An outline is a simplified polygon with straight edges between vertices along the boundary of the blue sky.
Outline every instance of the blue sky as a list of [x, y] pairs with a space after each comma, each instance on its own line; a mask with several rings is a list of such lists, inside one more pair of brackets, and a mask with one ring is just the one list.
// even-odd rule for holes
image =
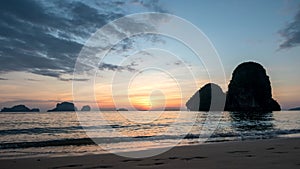
[[[300, 47], [280, 48], [280, 45], [286, 40], [285, 37], [281, 36], [280, 31], [286, 28], [290, 23], [294, 21], [295, 17], [299, 11], [299, 1], [235, 1], [231, 1], [195, 1], [192, 3], [187, 3], [183, 1], [166, 5], [173, 13], [190, 21], [202, 30], [209, 38], [213, 43], [217, 50], [222, 60], [226, 73], [227, 78], [230, 79], [232, 70], [240, 63], [244, 61], [251, 60], [256, 61], [262, 64], [266, 67], [273, 86], [273, 93], [275, 97], [282, 105], [285, 108], [299, 104], [299, 87], [300, 83], [299, 76], [300, 71], [299, 66], [300, 60], [299, 55]], [[296, 29], [299, 29], [299, 21]]]
[[[126, 15], [138, 12], [160, 12], [169, 13], [183, 18], [195, 25], [210, 39], [217, 51], [223, 64], [227, 82], [231, 79], [231, 74], [235, 67], [242, 62], [252, 60], [260, 63], [266, 68], [272, 82], [274, 98], [285, 108], [300, 106], [300, 81], [299, 77], [300, 69], [299, 65], [300, 61], [299, 53], [300, 49], [300, 2], [295, 0], [273, 0], [240, 1], [236, 0], [218, 1], [170, 1], [166, 0], [144, 1], [135, 0], [123, 1], [119, 0], [109, 1], [83, 1], [79, 0], [51, 1], [12, 0], [12, 1], [0, 1], [0, 77], [1, 83], [0, 94], [0, 107], [23, 103], [32, 107], [39, 107], [45, 110], [52, 107], [58, 102], [66, 100], [72, 101], [72, 75], [76, 59], [85, 42], [95, 31], [111, 21]], [[207, 76], [202, 71], [204, 65], [193, 63], [191, 54], [168, 39], [168, 44], [163, 46], [167, 49], [173, 48], [176, 53], [188, 61], [197, 73], [199, 79], [196, 88], [201, 88], [206, 82]], [[110, 64], [105, 64], [99, 67], [100, 74], [108, 75], [114, 71], [123, 70], [128, 77], [131, 73], [129, 69]], [[128, 62], [129, 68], [139, 68], [132, 63]], [[169, 70], [175, 70], [179, 66], [175, 64]], [[194, 90], [189, 90], [185, 95], [192, 95]], [[89, 79], [73, 79], [79, 82]], [[82, 101], [82, 104], [88, 104], [88, 101]], [[148, 44], [148, 47], [155, 47], [155, 45]], [[227, 90], [226, 86], [222, 86], [223, 90]]]

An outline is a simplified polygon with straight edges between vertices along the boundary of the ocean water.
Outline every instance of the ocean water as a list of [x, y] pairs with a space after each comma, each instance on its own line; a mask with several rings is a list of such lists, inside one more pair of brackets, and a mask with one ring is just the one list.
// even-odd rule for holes
[[18, 158], [40, 156], [57, 156], [74, 155], [95, 154], [111, 152], [121, 152], [187, 145], [194, 144], [204, 144], [212, 142], [220, 142], [255, 139], [266, 139], [284, 137], [300, 137], [300, 111], [286, 111], [263, 113], [205, 112], [170, 111], [154, 112], [139, 111], [117, 112], [112, 111], [110, 112], [78, 112], [24, 113], [0, 113], [0, 158]]

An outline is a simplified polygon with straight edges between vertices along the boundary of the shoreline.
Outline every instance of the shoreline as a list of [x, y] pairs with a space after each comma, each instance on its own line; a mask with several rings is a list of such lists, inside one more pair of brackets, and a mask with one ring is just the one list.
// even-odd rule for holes
[[[98, 145], [92, 141], [93, 143], [94, 144], [72, 145], [72, 144], [64, 146], [45, 146], [39, 147], [40, 146], [32, 147], [20, 148], [21, 149], [25, 150], [27, 152], [32, 150], [26, 150], [29, 148], [39, 149], [40, 148], [45, 149], [43, 148], [50, 150], [48, 151], [52, 151], [52, 149], [57, 147], [61, 147], [61, 151], [65, 148], [69, 149], [71, 147], [75, 147], [88, 146], [84, 148], [88, 148], [90, 150], [94, 147], [95, 149], [96, 147], [95, 151], [88, 152], [90, 151], [83, 152], [68, 152], [62, 153], [60, 152], [52, 154], [52, 153], [35, 154], [33, 149], [33, 153], [34, 154], [28, 155], [18, 155], [0, 156], [0, 160], [20, 159], [39, 158], [47, 158], [66, 157], [71, 156], [73, 157], [91, 155], [116, 154], [129, 154], [142, 152], [153, 151], [159, 151], [166, 150], [162, 152], [165, 152], [177, 147], [203, 146], [213, 144], [218, 144], [236, 142], [242, 142], [255, 141], [266, 140], [289, 139], [289, 138], [294, 139], [300, 138], [300, 134], [295, 136], [292, 135], [288, 137], [282, 137], [260, 138], [242, 139], [220, 140], [208, 140], [200, 142], [193, 142], [195, 141], [182, 143], [180, 142], [175, 146], [166, 145], [160, 146], [139, 147], [139, 148], [129, 150], [125, 148], [124, 149], [112, 150], [103, 149], [102, 146]], [[13, 152], [17, 151], [12, 151], [16, 148], [14, 148], [6, 148], [2, 150], [9, 150]], [[22, 151], [17, 152], [19, 153], [22, 154]], [[19, 148], [15, 149], [19, 151]], [[30, 142], [30, 144], [34, 144], [32, 143]]]
[[[0, 159], [1, 168], [48, 168], [52, 169], [67, 168], [139, 168], [169, 168], [173, 169], [178, 168], [199, 168], [203, 167], [208, 168], [276, 168], [300, 168], [300, 163], [299, 159], [300, 153], [300, 138], [277, 138], [275, 139], [251, 140], [240, 141], [220, 142], [208, 143], [196, 145], [191, 145], [177, 146], [162, 154], [147, 158], [128, 158], [109, 153], [57, 157], [33, 157], [13, 159]], [[144, 153], [147, 151], [153, 151], [154, 149], [149, 150], [137, 151], [139, 153]]]

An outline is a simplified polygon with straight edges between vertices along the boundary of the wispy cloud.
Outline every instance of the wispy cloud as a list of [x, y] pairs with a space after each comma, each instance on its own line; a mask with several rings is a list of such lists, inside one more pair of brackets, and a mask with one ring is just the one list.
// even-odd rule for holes
[[280, 49], [282, 49], [294, 47], [300, 45], [300, 8], [299, 8], [297, 13], [292, 22], [288, 24], [285, 28], [279, 31], [280, 35], [285, 39], [283, 43], [280, 45]]
[[112, 64], [104, 63], [103, 63], [99, 65], [99, 70], [105, 70], [118, 71], [122, 71], [126, 70], [131, 72], [136, 71], [136, 69], [132, 67], [135, 66], [135, 63], [133, 63], [129, 65], [121, 66]]
[[41, 81], [41, 80], [34, 79], [30, 78], [28, 78], [24, 80], [36, 82]]
[[69, 81], [87, 81], [91, 79], [81, 78], [64, 78], [60, 77], [59, 80], [68, 82]]

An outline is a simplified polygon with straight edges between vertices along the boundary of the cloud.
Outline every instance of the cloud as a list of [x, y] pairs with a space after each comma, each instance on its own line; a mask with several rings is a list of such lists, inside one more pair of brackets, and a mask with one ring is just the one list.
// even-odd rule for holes
[[1, 78], [0, 76], [0, 80], [9, 80], [6, 78]]
[[99, 66], [99, 70], [103, 70], [118, 71], [122, 71], [126, 70], [132, 72], [137, 70], [132, 67], [137, 65], [136, 64], [134, 61], [132, 64], [124, 66], [114, 65], [115, 64], [101, 63]]
[[170, 12], [159, 3], [159, 0], [132, 0], [130, 1], [132, 5], [133, 4], [136, 5], [150, 9], [156, 12], [166, 13]]
[[285, 39], [283, 43], [280, 45], [280, 49], [291, 48], [300, 45], [300, 8], [299, 10], [294, 18], [294, 20], [290, 23], [283, 29], [279, 31], [280, 35]]
[[68, 82], [69, 81], [87, 81], [91, 79], [81, 78], [64, 78], [60, 77], [59, 80]]
[[30, 78], [28, 78], [24, 80], [35, 82], [40, 81], [42, 80], [40, 80]]
[[175, 64], [174, 65], [178, 66], [182, 64], [182, 62], [181, 61], [177, 61], [173, 63]]
[[[64, 74], [72, 75], [77, 56], [86, 40], [99, 28], [109, 22], [130, 13], [126, 8], [133, 5], [133, 1], [92, 1], [71, 0], [61, 1], [57, 0], [51, 1], [17, 0], [11, 0], [7, 1], [0, 1], [0, 73], [5, 73], [13, 71], [23, 71], [45, 76], [53, 77], [64, 81], [67, 79], [61, 78]], [[154, 11], [159, 12], [166, 11], [159, 5], [158, 1], [134, 1], [142, 7], [140, 11]], [[104, 65], [103, 70], [125, 70], [132, 71], [131, 67], [115, 67], [112, 65]]]

